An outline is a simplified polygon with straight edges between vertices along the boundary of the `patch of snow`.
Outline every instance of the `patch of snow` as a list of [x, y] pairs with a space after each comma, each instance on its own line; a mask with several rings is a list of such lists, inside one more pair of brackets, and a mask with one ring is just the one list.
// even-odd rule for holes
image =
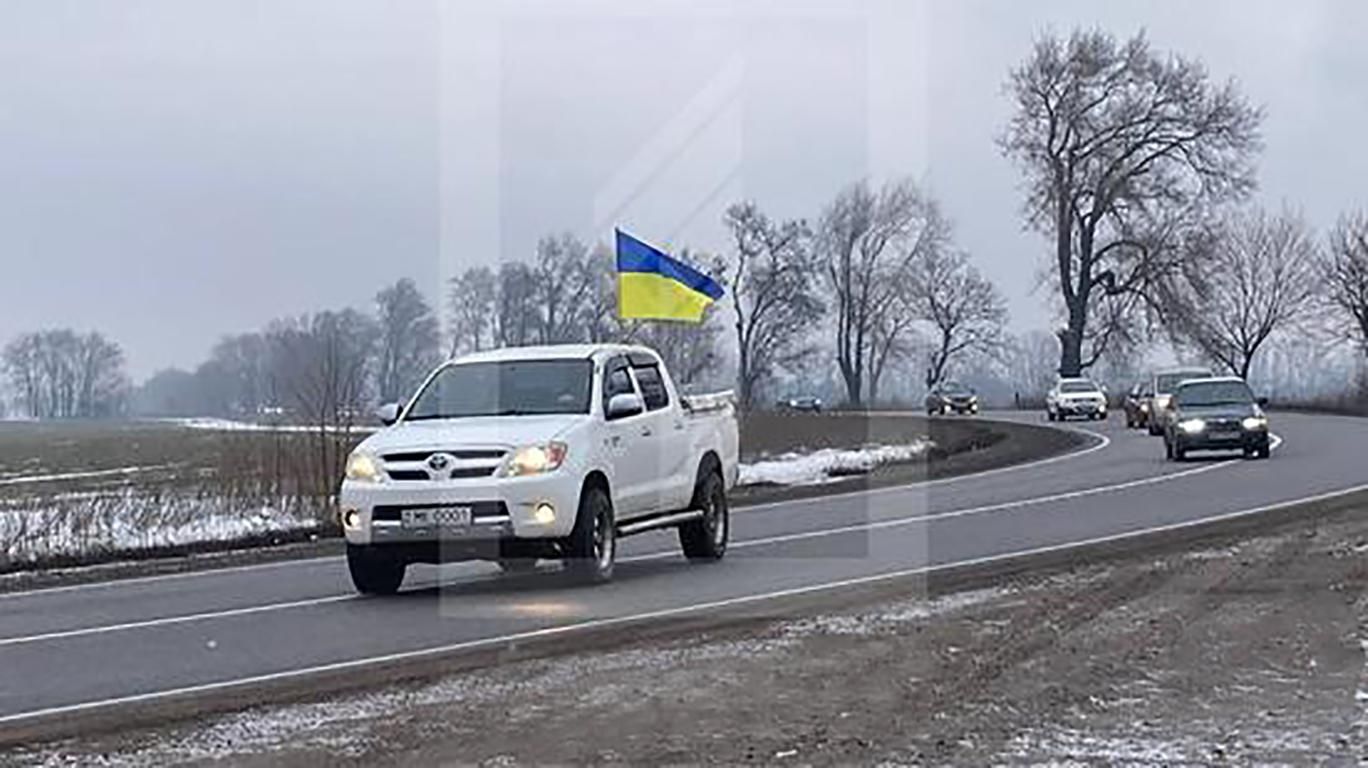
[[167, 422], [191, 429], [215, 431], [280, 432], [314, 433], [322, 430], [334, 432], [346, 432], [362, 434], [376, 431], [375, 427], [362, 425], [321, 427], [316, 425], [274, 424], [263, 424], [218, 418], [197, 417], [191, 418], [168, 419]]
[[773, 484], [778, 485], [809, 485], [836, 481], [847, 475], [868, 473], [881, 465], [915, 460], [923, 456], [933, 444], [928, 440], [918, 440], [905, 445], [883, 446], [869, 446], [859, 449], [823, 449], [806, 454], [789, 453], [773, 458], [739, 465], [739, 485]]
[[938, 598], [899, 602], [878, 611], [851, 615], [824, 615], [787, 623], [781, 627], [781, 636], [788, 638], [799, 638], [816, 635], [842, 635], [865, 636], [891, 631], [896, 625], [920, 621], [954, 612], [1013, 594], [1011, 590], [1003, 588], [985, 588], [946, 595]]
[[317, 518], [285, 499], [253, 504], [213, 496], [152, 494], [124, 488], [121, 492], [69, 503], [57, 499], [42, 507], [9, 509], [0, 512], [0, 562], [33, 562], [54, 557], [140, 550], [231, 540], [264, 534], [297, 532], [317, 529]]
[[0, 479], [0, 486], [29, 484], [104, 477], [125, 476], [176, 467], [176, 464], [162, 464], [158, 465], [134, 466], [110, 469], [35, 475], [22, 475]]

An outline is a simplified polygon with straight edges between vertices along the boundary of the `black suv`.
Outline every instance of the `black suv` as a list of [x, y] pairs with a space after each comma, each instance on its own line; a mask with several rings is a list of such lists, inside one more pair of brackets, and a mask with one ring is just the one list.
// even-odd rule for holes
[[1268, 458], [1270, 451], [1268, 420], [1261, 407], [1266, 401], [1254, 397], [1245, 381], [1238, 378], [1206, 378], [1185, 381], [1174, 390], [1170, 416], [1164, 431], [1167, 458], [1182, 461], [1191, 450], [1241, 450], [1246, 458]]

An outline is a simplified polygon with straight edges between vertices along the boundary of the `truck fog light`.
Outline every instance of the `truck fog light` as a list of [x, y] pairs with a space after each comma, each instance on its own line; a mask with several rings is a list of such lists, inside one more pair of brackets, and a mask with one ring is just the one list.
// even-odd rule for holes
[[543, 502], [536, 505], [533, 515], [534, 523], [545, 525], [549, 525], [555, 521], [555, 509], [553, 505], [547, 502]]
[[343, 512], [342, 519], [343, 526], [348, 529], [357, 529], [360, 525], [360, 516], [358, 511], [354, 509], [348, 509]]

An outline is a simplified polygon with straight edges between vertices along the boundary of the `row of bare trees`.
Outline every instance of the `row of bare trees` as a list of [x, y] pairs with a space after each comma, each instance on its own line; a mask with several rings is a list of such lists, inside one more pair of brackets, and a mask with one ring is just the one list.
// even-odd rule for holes
[[0, 368], [8, 382], [18, 409], [25, 417], [38, 419], [99, 418], [123, 414], [129, 389], [129, 381], [124, 368], [124, 356], [120, 347], [97, 332], [79, 333], [69, 329], [53, 329], [22, 334], [8, 343], [0, 353]]
[[1263, 110], [1250, 104], [1233, 81], [1214, 82], [1200, 61], [1155, 51], [1142, 33], [1122, 42], [1100, 30], [1075, 30], [1066, 40], [1050, 33], [1041, 38], [1026, 61], [1010, 73], [1006, 87], [1016, 109], [998, 144], [1022, 171], [1026, 195], [1023, 210], [1026, 224], [1050, 238], [1050, 272], [1060, 295], [1059, 374], [1074, 377], [1119, 349], [1123, 355], [1155, 336], [1164, 339], [1246, 377], [1260, 348], [1277, 333], [1314, 334], [1335, 325], [1368, 348], [1368, 254], [1368, 225], [1362, 215], [1344, 217], [1323, 250], [1302, 217], [1291, 209], [1272, 212], [1247, 204], [1254, 185]]

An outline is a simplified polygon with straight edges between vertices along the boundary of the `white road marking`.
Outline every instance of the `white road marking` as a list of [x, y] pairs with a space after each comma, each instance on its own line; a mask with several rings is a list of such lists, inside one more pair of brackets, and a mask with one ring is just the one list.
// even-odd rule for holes
[[[744, 549], [794, 541], [821, 538], [848, 533], [896, 527], [978, 514], [994, 513], [1123, 490], [1200, 474], [1242, 462], [1240, 459], [1232, 459], [1187, 470], [1104, 486], [937, 513], [924, 514], [731, 542], [731, 549]], [[110, 625], [104, 625], [56, 631], [34, 635], [0, 638], [0, 646], [15, 645], [193, 622], [293, 608], [305, 607], [357, 598], [355, 594], [350, 594], [160, 618]], [[678, 553], [674, 548], [618, 559], [623, 563], [651, 561], [676, 557]], [[1281, 439], [1274, 435], [1273, 450], [1281, 444]]]
[[287, 681], [325, 673], [360, 669], [391, 663], [416, 660], [490, 647], [549, 638], [586, 631], [712, 611], [735, 606], [931, 574], [952, 569], [986, 565], [1194, 527], [1336, 498], [1368, 490], [1368, 483], [1344, 489], [1198, 519], [1151, 527], [1095, 538], [865, 576], [604, 619], [596, 619], [506, 635], [246, 677], [46, 708], [0, 716], [0, 726], [41, 718], [75, 714], [92, 710], [228, 690], [267, 683]]
[[[807, 505], [840, 498], [863, 495], [877, 495], [965, 481], [1003, 473], [1027, 469], [1082, 457], [1107, 448], [1112, 442], [1106, 435], [1077, 427], [1055, 426], [1050, 428], [1076, 432], [1095, 438], [1098, 442], [1087, 448], [1025, 463], [933, 480], [901, 485], [823, 495], [798, 499], [737, 506], [734, 511], [754, 511], [799, 505]], [[227, 573], [317, 564], [342, 560], [342, 555], [329, 555], [317, 557], [248, 564], [90, 582], [0, 593], [0, 601], [91, 589], [108, 588], [127, 585], [193, 577], [203, 577]], [[982, 419], [1020, 425], [1024, 422], [1001, 419]], [[880, 415], [910, 416], [915, 414], [897, 413]]]
[[55, 631], [34, 635], [5, 638], [0, 638], [0, 647], [33, 643], [50, 640], [92, 635], [182, 623], [187, 623], [215, 618], [246, 615], [358, 599], [357, 594], [345, 594], [325, 597], [244, 607], [234, 609], [158, 618], [124, 623]]

